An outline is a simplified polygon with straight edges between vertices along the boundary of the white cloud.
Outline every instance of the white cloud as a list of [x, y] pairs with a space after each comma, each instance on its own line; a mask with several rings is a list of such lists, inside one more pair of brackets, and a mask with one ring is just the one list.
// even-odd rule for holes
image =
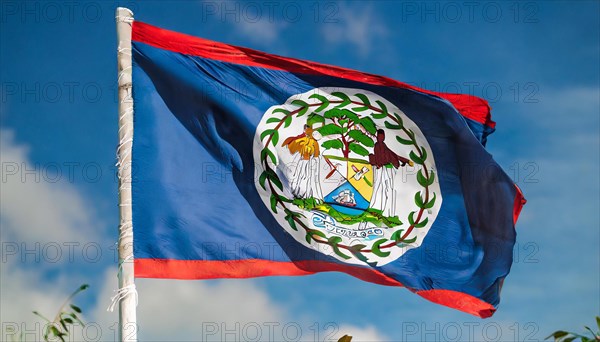
[[[540, 88], [539, 96], [534, 97], [538, 103], [527, 104], [527, 111], [523, 113], [530, 122], [536, 133], [540, 133], [548, 137], [548, 141], [541, 141], [540, 148], [547, 154], [558, 152], [553, 149], [548, 150], [548, 142], [555, 148], [563, 148], [568, 151], [574, 148], [598, 149], [598, 140], [599, 136], [598, 127], [600, 120], [598, 113], [600, 106], [600, 87], [567, 87], [565, 88]], [[566, 158], [573, 155], [565, 155]]]
[[256, 21], [242, 20], [236, 24], [235, 28], [238, 35], [251, 41], [252, 43], [267, 47], [277, 42], [281, 34], [282, 30], [288, 26], [285, 22], [269, 21], [268, 18], [262, 18]]
[[288, 22], [279, 20], [275, 16], [275, 10], [278, 6], [274, 3], [270, 4], [250, 3], [229, 0], [218, 3], [203, 4], [203, 10], [209, 10], [212, 18], [218, 18], [222, 22], [228, 23], [233, 29], [234, 34], [254, 44], [264, 47], [270, 47], [278, 42], [283, 30], [288, 26]]
[[[68, 295], [71, 285], [65, 281], [63, 277], [50, 283], [42, 280], [40, 274], [34, 270], [22, 269], [8, 258], [9, 262], [3, 262], [0, 272], [0, 287], [1, 291], [0, 312], [2, 326], [0, 340], [10, 340], [5, 333], [8, 326], [13, 326], [16, 331], [33, 330], [36, 336], [33, 340], [41, 340], [44, 321], [33, 315], [32, 311], [36, 310], [51, 319], [48, 315], [54, 314]], [[30, 336], [27, 340], [31, 340]]]
[[[36, 310], [49, 316], [58, 309], [62, 302], [80, 283], [69, 276], [73, 262], [64, 243], [69, 242], [83, 244], [89, 242], [100, 242], [99, 227], [102, 227], [94, 213], [93, 207], [78, 193], [73, 185], [64, 181], [53, 183], [45, 182], [44, 176], [28, 158], [28, 147], [14, 143], [14, 132], [4, 129], [0, 133], [0, 163], [2, 167], [2, 175], [0, 197], [0, 219], [2, 248], [0, 274], [0, 313], [3, 324], [18, 324], [19, 330], [36, 328], [34, 324], [40, 321], [31, 311]], [[44, 276], [44, 270], [63, 270], [49, 282]], [[37, 328], [36, 340], [41, 339], [41, 327]]]
[[93, 210], [93, 204], [86, 201], [68, 181], [67, 170], [60, 169], [61, 177], [56, 173], [57, 167], [61, 167], [65, 164], [55, 163], [44, 168], [28, 160], [28, 148], [23, 145], [17, 145], [14, 141], [14, 135], [12, 131], [4, 129], [0, 132], [0, 163], [2, 167], [2, 173], [0, 199], [0, 224], [2, 224], [2, 241], [6, 240], [31, 243], [86, 241], [99, 241], [99, 232], [101, 225]]
[[559, 118], [570, 119], [574, 120], [579, 119], [584, 116], [598, 120], [598, 109], [600, 105], [600, 88], [596, 87], [571, 87], [560, 89], [553, 88], [540, 90], [539, 103], [545, 112], [539, 114], [539, 118], [544, 122], [549, 122], [542, 117], [550, 113]]
[[352, 342], [367, 341], [388, 341], [391, 339], [385, 336], [374, 327], [370, 325], [363, 328], [358, 327], [350, 325], [341, 325], [339, 332], [335, 337], [338, 339], [347, 334], [347, 335], [352, 336]]
[[[154, 279], [136, 279], [136, 286], [138, 290], [139, 305], [137, 309], [137, 317], [139, 328], [139, 337], [143, 340], [165, 341], [208, 340], [241, 340], [250, 339], [258, 331], [254, 328], [259, 327], [264, 340], [269, 332], [269, 322], [280, 322], [287, 319], [287, 314], [284, 309], [272, 301], [264, 290], [260, 288], [251, 280], [203, 281], [166, 280]], [[116, 315], [106, 312], [107, 300], [112, 294], [116, 286], [115, 269], [107, 271], [106, 281], [100, 293], [101, 302], [93, 314], [95, 320], [103, 326], [110, 326], [117, 320]]]
[[[139, 304], [137, 308], [137, 316], [140, 340], [153, 341], [225, 341], [253, 340], [268, 341], [292, 340], [313, 341], [315, 332], [310, 323], [298, 320], [282, 304], [274, 302], [267, 292], [250, 279], [203, 281], [164, 280], [154, 279], [136, 279], [136, 285], [138, 292]], [[107, 271], [106, 279], [99, 296], [101, 300], [90, 317], [102, 327], [114, 326], [117, 319], [116, 313], [107, 313], [105, 309], [116, 285], [115, 268]], [[386, 339], [373, 325], [361, 328], [341, 323], [335, 335], [329, 337], [337, 339], [345, 334], [353, 336], [353, 341], [381, 341]], [[329, 330], [325, 332], [320, 331], [323, 338]]]
[[338, 3], [339, 13], [339, 19], [337, 24], [329, 23], [323, 26], [322, 32], [326, 42], [330, 45], [338, 46], [341, 44], [346, 44], [358, 50], [358, 55], [364, 58], [368, 57], [372, 51], [371, 48], [378, 45], [377, 42], [384, 40], [388, 34], [386, 27], [378, 18], [377, 12], [375, 13], [371, 4], [365, 5], [364, 3], [354, 4]]

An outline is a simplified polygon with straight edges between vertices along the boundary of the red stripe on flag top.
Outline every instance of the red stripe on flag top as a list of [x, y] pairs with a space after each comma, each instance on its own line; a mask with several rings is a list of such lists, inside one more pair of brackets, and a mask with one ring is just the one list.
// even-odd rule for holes
[[443, 98], [450, 102], [463, 116], [492, 128], [496, 127], [491, 118], [491, 108], [486, 100], [470, 95], [434, 92], [416, 87], [385, 77], [336, 66], [279, 56], [247, 48], [230, 45], [163, 29], [142, 22], [134, 21], [132, 32], [132, 40], [150, 45], [159, 48], [179, 53], [232, 63], [303, 74], [331, 76], [375, 85], [396, 87], [409, 89]]

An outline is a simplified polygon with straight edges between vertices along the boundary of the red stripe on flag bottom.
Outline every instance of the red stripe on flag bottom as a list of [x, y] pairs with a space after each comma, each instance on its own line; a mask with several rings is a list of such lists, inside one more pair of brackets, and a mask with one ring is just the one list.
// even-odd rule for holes
[[402, 284], [376, 270], [372, 269], [321, 261], [308, 261], [286, 262], [257, 259], [208, 261], [204, 260], [147, 259], [134, 259], [135, 278], [199, 279], [234, 278], [246, 278], [268, 276], [293, 276], [308, 275], [320, 272], [338, 271], [350, 274], [362, 280], [379, 284], [393, 286], [402, 286]]
[[[267, 276], [293, 276], [308, 275], [320, 272], [336, 271], [346, 273], [362, 280], [383, 285], [404, 287], [401, 283], [389, 277], [374, 269], [367, 268], [322, 261], [311, 261], [285, 262], [256, 259], [214, 261], [194, 260], [156, 259], [134, 259], [135, 278], [187, 279], [189, 280], [227, 278], [247, 278]], [[490, 317], [496, 310], [492, 305], [468, 294], [456, 291], [448, 290], [432, 289], [430, 290], [412, 291], [429, 301], [456, 309], [483, 318]]]
[[134, 263], [135, 277], [140, 278], [191, 279], [241, 278], [282, 275], [283, 276], [295, 276], [313, 274], [313, 272], [303, 271], [290, 262], [279, 262], [256, 259], [215, 261], [195, 260], [155, 259], [135, 259]]
[[520, 188], [515, 184], [516, 192], [514, 201], [513, 212], [513, 224], [516, 225], [519, 216], [523, 207], [527, 202]]
[[487, 318], [492, 316], [496, 310], [492, 305], [481, 300], [473, 296], [460, 292], [450, 290], [436, 289], [416, 291], [417, 294], [426, 299], [435, 303], [459, 310], [482, 318]]
[[443, 98], [450, 102], [461, 115], [492, 128], [496, 127], [495, 122], [491, 120], [490, 107], [486, 100], [470, 95], [434, 92], [406, 84], [390, 78], [335, 66], [269, 54], [261, 51], [226, 44], [159, 28], [139, 21], [134, 21], [132, 29], [132, 40], [150, 45], [159, 48], [179, 53], [226, 62], [303, 74], [332, 76], [376, 85], [387, 86], [409, 89]]

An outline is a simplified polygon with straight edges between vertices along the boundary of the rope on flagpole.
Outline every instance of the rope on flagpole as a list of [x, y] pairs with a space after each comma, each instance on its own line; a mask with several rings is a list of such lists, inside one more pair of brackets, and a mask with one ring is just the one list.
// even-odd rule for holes
[[133, 142], [133, 117], [134, 113], [132, 93], [132, 57], [131, 42], [132, 24], [134, 20], [133, 14], [129, 9], [118, 7], [116, 11], [116, 20], [118, 44], [117, 52], [118, 64], [119, 122], [119, 144], [116, 151], [119, 186], [119, 211], [120, 217], [118, 247], [119, 262], [118, 269], [118, 280], [119, 288], [111, 299], [111, 304], [107, 310], [112, 312], [118, 305], [119, 311], [119, 340], [135, 342], [137, 337], [136, 307], [138, 303], [138, 296], [134, 281], [133, 229], [132, 216], [132, 204], [131, 185], [132, 179], [131, 154]]
[[131, 294], [135, 295], [136, 306], [138, 299], [137, 295], [137, 291], [135, 288], [135, 284], [132, 284], [114, 291], [112, 292], [117, 292], [115, 296], [111, 297], [111, 304], [107, 310], [108, 311], [112, 312], [116, 306], [120, 301], [126, 297]]

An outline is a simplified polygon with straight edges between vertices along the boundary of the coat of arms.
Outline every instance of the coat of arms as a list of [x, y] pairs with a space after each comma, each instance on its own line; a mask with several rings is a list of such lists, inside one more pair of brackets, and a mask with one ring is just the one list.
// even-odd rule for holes
[[271, 107], [265, 114], [258, 127], [254, 147], [255, 159], [259, 165], [257, 190], [279, 223], [301, 243], [343, 261], [358, 264], [382, 265], [399, 257], [407, 250], [420, 244], [436, 216], [441, 204], [439, 186], [435, 180], [435, 166], [429, 146], [418, 127], [397, 108], [379, 95], [364, 90], [320, 88], [303, 94], [292, 96], [284, 105]]

